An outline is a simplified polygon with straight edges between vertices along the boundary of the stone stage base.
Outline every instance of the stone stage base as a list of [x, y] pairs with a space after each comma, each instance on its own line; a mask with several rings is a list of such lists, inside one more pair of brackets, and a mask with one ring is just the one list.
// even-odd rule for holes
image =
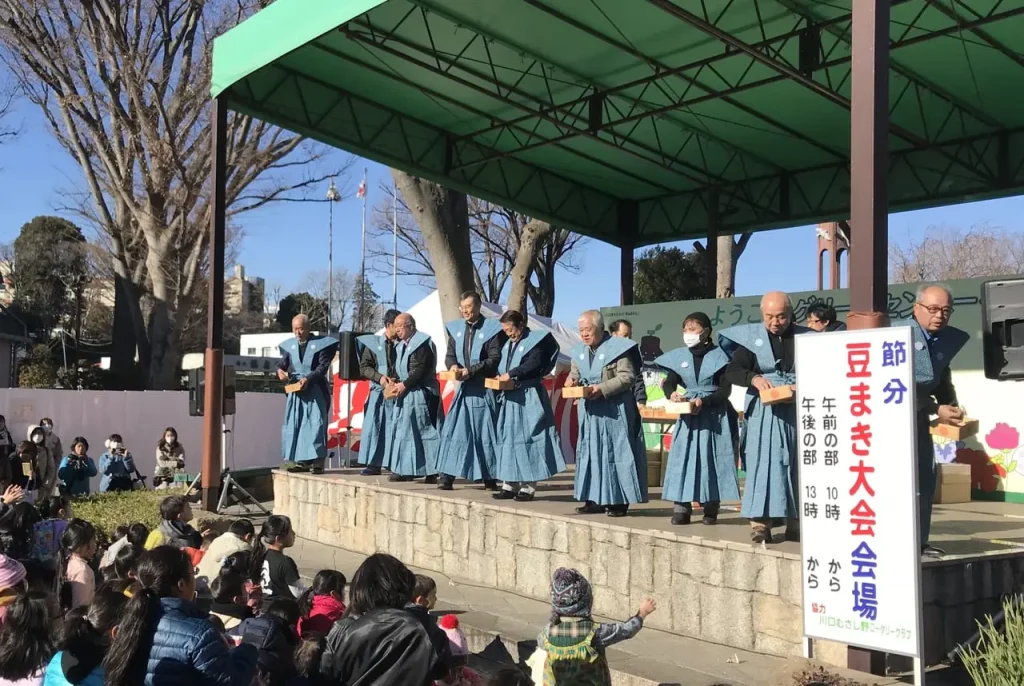
[[[779, 656], [796, 656], [802, 654], [801, 575], [798, 543], [755, 546], [748, 542], [748, 527], [735, 507], [724, 506], [718, 525], [671, 526], [671, 504], [657, 500], [661, 489], [651, 489], [652, 503], [632, 508], [627, 518], [575, 515], [571, 471], [544, 485], [533, 502], [496, 501], [478, 486], [456, 482], [456, 490], [445, 492], [419, 482], [389, 483], [386, 477], [362, 477], [355, 469], [330, 471], [321, 476], [275, 472], [275, 513], [290, 515], [298, 536], [360, 553], [387, 552], [415, 566], [444, 573], [449, 577], [542, 600], [548, 599], [551, 573], [559, 566], [577, 567], [594, 585], [594, 614], [623, 620], [632, 614], [645, 596], [655, 597], [660, 609], [647, 620], [650, 626], [693, 638]], [[950, 554], [946, 559], [928, 562], [923, 566], [927, 663], [938, 663], [947, 651], [975, 631], [975, 620], [998, 609], [1000, 596], [1020, 590], [1024, 574], [1024, 521], [995, 503], [936, 506], [932, 540]], [[845, 666], [846, 647], [823, 642], [815, 646], [815, 658]]]

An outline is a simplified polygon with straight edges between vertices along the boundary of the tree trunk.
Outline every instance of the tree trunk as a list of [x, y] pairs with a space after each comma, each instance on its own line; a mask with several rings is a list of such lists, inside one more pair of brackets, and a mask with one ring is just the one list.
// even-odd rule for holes
[[442, 315], [445, 321], [454, 320], [460, 318], [459, 303], [461, 293], [471, 290], [476, 286], [470, 244], [470, 235], [467, 198], [465, 194], [448, 189], [392, 168], [392, 176], [419, 228], [431, 258], [441, 305]]
[[510, 277], [511, 287], [507, 305], [508, 310], [516, 310], [525, 315], [527, 311], [527, 298], [529, 281], [534, 268], [537, 256], [545, 240], [552, 233], [552, 227], [549, 223], [537, 220], [531, 220], [524, 228]]
[[735, 296], [735, 284], [737, 264], [750, 240], [751, 234], [747, 233], [741, 234], [735, 242], [732, 235], [719, 235], [717, 241], [717, 255], [716, 298], [730, 298]]

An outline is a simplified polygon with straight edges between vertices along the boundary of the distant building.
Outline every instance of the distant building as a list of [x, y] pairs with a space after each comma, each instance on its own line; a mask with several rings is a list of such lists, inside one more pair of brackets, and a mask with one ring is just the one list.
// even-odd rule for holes
[[254, 277], [246, 278], [244, 265], [235, 265], [234, 270], [234, 275], [225, 281], [225, 293], [224, 298], [226, 315], [238, 315], [244, 312], [257, 313], [264, 313], [264, 304], [265, 282], [264, 278]]

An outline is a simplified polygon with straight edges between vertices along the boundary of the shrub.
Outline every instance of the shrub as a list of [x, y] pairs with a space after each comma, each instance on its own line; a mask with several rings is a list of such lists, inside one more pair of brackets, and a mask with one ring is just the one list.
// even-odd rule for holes
[[72, 506], [74, 516], [90, 522], [98, 529], [104, 531], [109, 537], [117, 526], [141, 522], [151, 529], [159, 525], [160, 519], [159, 504], [168, 495], [183, 493], [184, 489], [167, 489], [165, 490], [144, 490], [97, 494], [81, 499], [76, 499]]
[[979, 622], [980, 640], [975, 646], [964, 651], [962, 655], [964, 666], [976, 686], [1006, 686], [1024, 684], [1024, 615], [1019, 598], [1012, 598], [1004, 601], [1004, 621], [1001, 627], [996, 626], [991, 616], [986, 616], [984, 624]]

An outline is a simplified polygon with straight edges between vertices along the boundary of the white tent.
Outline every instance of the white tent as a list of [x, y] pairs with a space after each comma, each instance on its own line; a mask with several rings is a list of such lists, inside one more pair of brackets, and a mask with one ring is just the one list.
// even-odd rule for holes
[[[437, 370], [443, 372], [447, 341], [445, 325], [442, 315], [438, 290], [435, 290], [406, 311], [415, 319], [417, 328], [431, 337], [437, 349]], [[559, 367], [569, 365], [569, 354], [573, 346], [579, 343], [580, 339], [577, 332], [552, 319], [529, 314], [528, 324], [531, 329], [551, 333], [558, 343], [560, 350]], [[499, 304], [483, 303], [481, 309], [483, 316], [497, 318], [505, 311]], [[383, 329], [377, 333], [383, 333]]]

